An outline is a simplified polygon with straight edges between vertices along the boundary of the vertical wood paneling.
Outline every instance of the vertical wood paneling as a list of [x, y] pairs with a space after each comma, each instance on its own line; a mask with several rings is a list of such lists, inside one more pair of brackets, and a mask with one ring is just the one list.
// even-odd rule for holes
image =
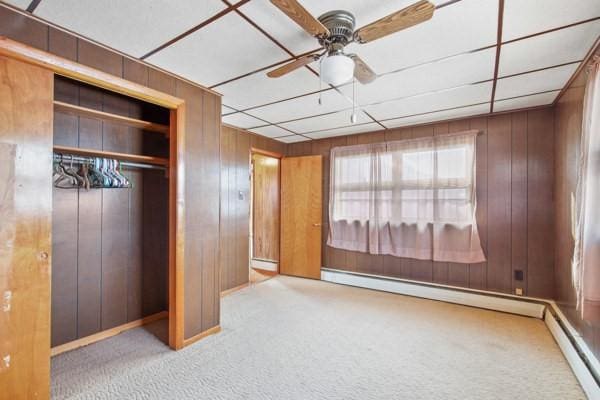
[[554, 120], [553, 110], [549, 109], [528, 112], [528, 189], [528, 210], [527, 214], [528, 224], [528, 294], [536, 297], [551, 298], [554, 294], [554, 246], [547, 246], [553, 241], [554, 221], [554, 142], [553, 138]]
[[286, 149], [282, 143], [266, 138], [261, 138], [248, 132], [223, 125], [221, 129], [221, 175], [220, 224], [221, 228], [220, 241], [222, 250], [220, 259], [221, 273], [221, 292], [248, 283], [249, 277], [249, 244], [250, 192], [250, 162], [251, 148], [284, 154]]
[[488, 244], [487, 248], [488, 254], [487, 288], [494, 291], [509, 292], [512, 286], [511, 274], [512, 270], [511, 265], [511, 114], [490, 117], [488, 121]]
[[5, 36], [41, 50], [47, 50], [48, 38], [48, 25], [23, 15], [4, 7], [0, 7], [0, 36]]
[[2, 121], [0, 125], [0, 191], [1, 195], [0, 218], [0, 288], [3, 306], [0, 315], [0, 354], [2, 358], [2, 368], [0, 372], [0, 398], [5, 399], [49, 399], [50, 375], [50, 311], [52, 245], [51, 240], [52, 186], [50, 165], [52, 141], [52, 120], [53, 74], [41, 68], [0, 56], [0, 113]]
[[[514, 293], [516, 288], [521, 288], [526, 296], [527, 280], [527, 183], [528, 168], [527, 163], [528, 157], [527, 130], [527, 112], [519, 112], [511, 115], [512, 119], [512, 153], [511, 176], [511, 241], [512, 251], [511, 255], [512, 275], [512, 292]], [[514, 272], [517, 270], [523, 271], [523, 281], [516, 281]]]
[[[487, 132], [488, 118], [475, 118], [470, 120], [470, 129], [475, 129], [479, 131], [476, 144], [476, 198], [477, 202], [476, 217], [481, 244], [484, 253], [487, 257], [488, 251], [487, 241], [488, 225], [487, 219], [488, 203], [488, 171], [487, 144], [488, 136]], [[484, 262], [469, 265], [469, 287], [477, 289], [487, 289], [487, 261]]]
[[[536, 247], [530, 244], [531, 230], [539, 230], [541, 217], [527, 218], [527, 210], [537, 209], [544, 214], [546, 234], [552, 231], [551, 201], [547, 192], [553, 185], [547, 181], [553, 177], [552, 158], [548, 151], [553, 148], [552, 109], [538, 111], [544, 114], [545, 125], [528, 123], [531, 111], [487, 117], [470, 118], [434, 124], [303, 142], [288, 145], [286, 155], [291, 156], [314, 154], [322, 154], [333, 146], [396, 140], [457, 132], [473, 129], [478, 130], [476, 157], [476, 188], [477, 206], [476, 215], [481, 242], [487, 261], [479, 264], [440, 263], [366, 254], [336, 249], [326, 246], [322, 260], [324, 266], [332, 268], [447, 284], [455, 286], [511, 293], [518, 284], [513, 281], [514, 269], [522, 269], [526, 272], [531, 269], [529, 257]], [[548, 275], [555, 264], [548, 256], [534, 262]], [[551, 280], [528, 277], [537, 280], [546, 297], [551, 297], [553, 290]], [[534, 152], [530, 151], [532, 130], [535, 138], [543, 139], [547, 142]], [[530, 193], [541, 185], [545, 187], [539, 196], [531, 197]], [[539, 172], [531, 173], [531, 162], [539, 163]], [[329, 182], [324, 177], [324, 195], [329, 196]], [[325, 171], [324, 176], [328, 177], [329, 171]]]

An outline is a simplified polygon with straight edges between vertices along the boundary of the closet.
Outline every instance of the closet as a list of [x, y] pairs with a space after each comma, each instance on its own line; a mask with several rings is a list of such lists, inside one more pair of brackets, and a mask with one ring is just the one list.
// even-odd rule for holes
[[[60, 76], [54, 76], [53, 158], [54, 166], [52, 205], [51, 345], [53, 355], [96, 340], [111, 332], [167, 316], [168, 306], [169, 228], [169, 153], [170, 111], [165, 108]], [[90, 186], [86, 175], [101, 181]], [[98, 168], [104, 162], [111, 166]]]

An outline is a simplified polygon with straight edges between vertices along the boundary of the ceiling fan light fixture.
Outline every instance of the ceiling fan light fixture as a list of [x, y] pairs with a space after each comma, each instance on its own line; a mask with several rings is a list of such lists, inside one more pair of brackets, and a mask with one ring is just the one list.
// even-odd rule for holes
[[343, 54], [336, 54], [325, 57], [322, 61], [320, 69], [321, 73], [321, 79], [327, 83], [334, 86], [338, 86], [349, 81], [353, 78], [355, 65], [354, 61], [349, 57]]

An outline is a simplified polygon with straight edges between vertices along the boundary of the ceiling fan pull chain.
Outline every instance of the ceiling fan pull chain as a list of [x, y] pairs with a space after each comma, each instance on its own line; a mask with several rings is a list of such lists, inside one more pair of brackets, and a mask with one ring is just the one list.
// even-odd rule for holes
[[353, 101], [352, 114], [350, 120], [351, 124], [355, 124], [357, 122], [356, 107], [356, 99], [355, 92], [356, 80], [353, 76], [352, 83], [352, 103]]
[[318, 103], [321, 107], [322, 103], [322, 74], [321, 67], [323, 58], [321, 57], [319, 60], [319, 92]]

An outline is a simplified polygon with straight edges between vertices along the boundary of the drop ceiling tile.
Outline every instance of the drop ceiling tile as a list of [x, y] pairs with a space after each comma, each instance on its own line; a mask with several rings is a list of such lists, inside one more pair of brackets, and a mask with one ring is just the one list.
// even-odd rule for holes
[[318, 41], [305, 31], [298, 26], [288, 17], [269, 1], [252, 1], [239, 8], [240, 11], [268, 33], [289, 50], [295, 54], [300, 54], [311, 51], [320, 47]]
[[[494, 74], [495, 58], [495, 48], [489, 49], [436, 62], [379, 77], [374, 82], [364, 85], [356, 83], [356, 99], [359, 104], [364, 105], [421, 94], [431, 91], [450, 88], [471, 83], [492, 79]], [[351, 98], [352, 95], [352, 85], [347, 85], [339, 88], [344, 93]]]
[[319, 90], [319, 78], [306, 68], [302, 68], [291, 73], [278, 78], [270, 78], [266, 76], [267, 71], [259, 72], [226, 84], [213, 88], [224, 96], [225, 101], [233, 107], [241, 110], [257, 106]]
[[322, 102], [319, 106], [319, 94], [314, 94], [254, 109], [248, 110], [249, 114], [277, 123], [321, 114], [344, 110], [352, 107], [351, 101], [338, 93], [334, 90], [329, 90], [321, 93], [322, 97]]
[[218, 0], [207, 0], [201, 1], [191, 0], [169, 1], [164, 0], [160, 1], [128, 0], [129, 1], [107, 0], [84, 1], [78, 0], [43, 0], [35, 10], [35, 14], [51, 22], [138, 58], [180, 34], [204, 21], [225, 8], [225, 4]]
[[548, 105], [552, 103], [560, 91], [558, 90], [551, 92], [527, 96], [511, 99], [503, 100], [494, 102], [494, 112], [513, 110], [544, 105]]
[[[426, 62], [495, 44], [497, 39], [498, 0], [462, 0], [435, 11], [432, 19], [428, 21], [391, 35], [363, 45], [353, 44], [347, 47], [348, 53], [357, 53], [375, 72], [379, 74], [405, 67]], [[362, 9], [366, 10], [373, 6], [370, 1], [362, 1]], [[414, 2], [410, 1], [405, 4]]]
[[298, 135], [290, 135], [292, 136], [281, 137], [274, 139], [285, 143], [294, 143], [306, 141], [307, 141], [311, 139]]
[[490, 103], [483, 104], [472, 106], [462, 107], [457, 109], [441, 111], [432, 113], [389, 120], [381, 122], [389, 129], [400, 127], [440, 121], [457, 118], [479, 115], [488, 113], [490, 109]]
[[231, 125], [238, 127], [243, 129], [256, 126], [265, 125], [266, 122], [246, 114], [239, 112], [233, 114], [222, 116], [222, 122]]
[[436, 92], [400, 100], [392, 101], [364, 107], [376, 120], [382, 120], [407, 116], [424, 113], [477, 104], [490, 101], [491, 97], [492, 82], [487, 82], [474, 85], [468, 85], [453, 89]]
[[26, 10], [29, 5], [30, 5], [31, 1], [32, 0], [6, 0], [6, 3], [13, 5], [24, 10]]
[[570, 62], [582, 60], [600, 33], [600, 20], [556, 31], [503, 45], [500, 52], [499, 76], [509, 75]]
[[557, 89], [562, 89], [581, 63], [577, 63], [568, 65], [506, 78], [500, 79], [497, 82], [495, 97], [498, 100]]
[[265, 136], [271, 138], [293, 135], [294, 133], [274, 125], [264, 126], [265, 127], [253, 128], [249, 130], [260, 135]]
[[339, 136], [369, 132], [380, 130], [382, 130], [382, 128], [379, 124], [375, 123], [364, 123], [366, 124], [355, 125], [339, 128], [321, 131], [313, 132], [305, 135], [313, 139], [318, 139]]
[[[347, 126], [352, 123], [350, 121], [352, 110], [346, 110], [340, 112], [319, 116], [304, 119], [287, 123], [281, 124], [280, 125], [297, 133], [305, 133], [330, 129]], [[357, 124], [369, 122], [373, 121], [362, 112], [357, 109]]]
[[227, 106], [223, 104], [222, 105], [222, 115], [224, 115], [236, 112], [236, 110]]
[[288, 58], [287, 53], [280, 49], [255, 28], [235, 13], [229, 13], [223, 17], [175, 43], [147, 59], [151, 63], [205, 86], [211, 86], [235, 77]]
[[579, 0], [575, 1], [555, 0], [505, 0], [503, 20], [503, 41], [511, 40], [520, 37], [540, 32], [581, 21], [600, 16], [600, 1], [596, 0]]

